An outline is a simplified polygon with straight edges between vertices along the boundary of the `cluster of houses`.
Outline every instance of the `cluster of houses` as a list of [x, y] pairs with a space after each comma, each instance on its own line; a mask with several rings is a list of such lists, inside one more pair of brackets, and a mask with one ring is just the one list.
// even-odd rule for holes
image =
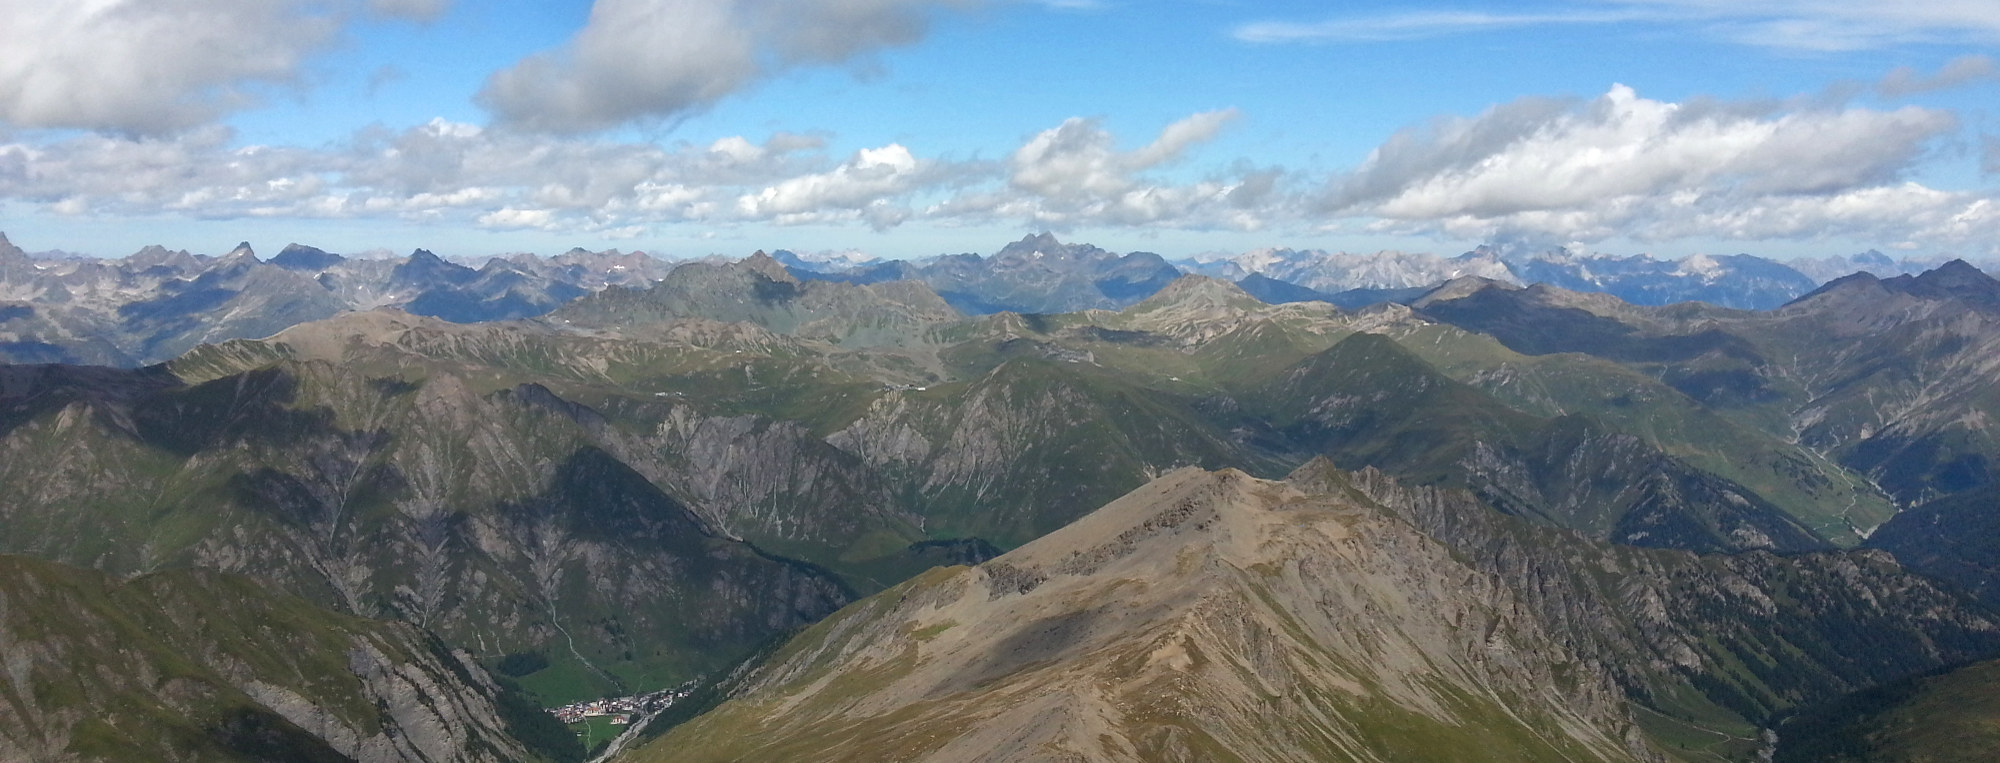
[[666, 709], [693, 692], [697, 682], [691, 681], [676, 687], [643, 694], [578, 702], [547, 709], [565, 724], [579, 723], [590, 717], [610, 716], [610, 723], [614, 725], [627, 725], [638, 719]]

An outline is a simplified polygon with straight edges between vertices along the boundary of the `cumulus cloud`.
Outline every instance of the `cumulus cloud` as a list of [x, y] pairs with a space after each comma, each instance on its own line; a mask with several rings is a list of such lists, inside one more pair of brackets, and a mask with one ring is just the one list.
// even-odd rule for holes
[[254, 101], [253, 83], [289, 83], [306, 55], [330, 41], [339, 28], [336, 20], [304, 3], [257, 0], [32, 0], [10, 6], [0, 32], [0, 120], [25, 127], [106, 129], [151, 134], [189, 127]]
[[664, 145], [583, 137], [559, 138], [442, 120], [403, 130], [369, 128], [337, 146], [318, 148], [234, 147], [231, 131], [216, 125], [150, 138], [87, 134], [51, 141], [0, 142], [0, 197], [71, 216], [172, 214], [204, 218], [283, 217], [426, 221], [508, 229], [630, 232], [652, 224], [864, 224], [881, 231], [919, 219], [945, 224], [1006, 221], [1055, 226], [1122, 225], [1176, 228], [1257, 228], [1290, 202], [1277, 169], [1237, 166], [1194, 181], [1158, 178], [1216, 136], [1237, 114], [1226, 110], [1193, 115], [1165, 126], [1152, 141], [1121, 151], [1114, 136], [1095, 120], [1073, 119], [1031, 136], [1003, 161], [930, 158], [899, 142], [859, 149], [842, 157], [829, 156], [825, 136], [778, 133], [760, 141], [732, 135], [701, 144]]
[[1169, 221], [1194, 227], [1218, 223], [1215, 213], [1237, 218], [1238, 228], [1245, 224], [1229, 203], [1239, 184], [1223, 181], [1204, 181], [1175, 185], [1147, 179], [1141, 173], [1181, 158], [1191, 148], [1212, 139], [1239, 114], [1235, 109], [1199, 113], [1168, 125], [1152, 143], [1132, 151], [1117, 151], [1115, 137], [1095, 119], [1072, 118], [1031, 138], [1009, 158], [1008, 193], [981, 191], [959, 196], [943, 208], [955, 213], [972, 213], [981, 209], [998, 217], [1023, 218], [1037, 225], [1063, 227], [1084, 224], [1149, 224]]
[[1995, 13], [1991, 0], [1938, 0], [1922, 3], [1886, 3], [1873, 0], [1617, 0], [1585, 0], [1527, 12], [1470, 12], [1419, 10], [1384, 14], [1348, 15], [1309, 21], [1267, 20], [1241, 24], [1231, 32], [1238, 40], [1255, 43], [1325, 42], [1375, 42], [1429, 38], [1500, 29], [1558, 25], [1667, 24], [1692, 28], [1709, 36], [1752, 46], [1827, 51], [1865, 49], [1905, 43], [2000, 41], [2000, 13]]
[[859, 221], [882, 229], [912, 216], [905, 198], [964, 175], [963, 165], [922, 159], [898, 143], [860, 150], [843, 162], [825, 157], [823, 138], [781, 132], [759, 143], [734, 135], [703, 145], [668, 146], [583, 139], [552, 139], [439, 119], [409, 130], [365, 130], [342, 145], [318, 149], [231, 146], [234, 137], [226, 127], [209, 126], [166, 136], [126, 137], [88, 133], [52, 142], [0, 142], [0, 198], [40, 205], [49, 212], [73, 215], [174, 214], [200, 218], [285, 217], [457, 222], [498, 229], [628, 231], [650, 223], [696, 221], [719, 224]]
[[1620, 85], [1601, 97], [1583, 102], [1531, 99], [1498, 106], [1473, 119], [1449, 119], [1398, 134], [1378, 148], [1356, 171], [1331, 183], [1317, 208], [1333, 217], [1373, 218], [1377, 230], [1428, 231], [1473, 238], [1530, 236], [1559, 241], [1625, 236], [1646, 241], [1709, 235], [1743, 239], [1820, 237], [1895, 229], [1897, 240], [1917, 236], [1954, 239], [1993, 223], [1979, 196], [1931, 190], [1903, 179], [1929, 145], [1958, 127], [1948, 112], [1910, 107], [1887, 111], [1854, 108], [1780, 111], [1774, 106], [1718, 103], [1666, 103], [1642, 98]]
[[925, 167], [903, 145], [891, 144], [882, 148], [861, 150], [851, 159], [831, 171], [792, 178], [740, 198], [736, 206], [748, 218], [767, 218], [786, 223], [826, 221], [829, 212], [841, 217], [850, 212], [864, 217], [878, 230], [898, 224], [909, 216], [887, 200], [903, 195], [918, 183]]
[[[315, 148], [239, 147], [228, 129], [211, 125], [158, 136], [0, 136], [0, 199], [63, 215], [378, 219], [627, 237], [657, 225], [692, 222], [719, 227], [753, 224], [867, 225], [881, 231], [918, 220], [938, 225], [1020, 224], [1057, 229], [1116, 227], [1159, 230], [1354, 229], [1484, 240], [1850, 239], [1887, 245], [1910, 242], [2000, 253], [2000, 208], [1990, 194], [1933, 189], [1911, 181], [1913, 169], [1958, 131], [1952, 114], [1928, 109], [1697, 101], [1667, 104], [1618, 86], [1595, 99], [1527, 99], [1405, 130], [1386, 141], [1358, 168], [1330, 179], [1240, 162], [1218, 165], [1199, 158], [1238, 116], [1233, 109], [1195, 114], [1165, 126], [1148, 142], [1126, 145], [1099, 120], [1074, 118], [1032, 134], [996, 160], [956, 160], [895, 142], [833, 152], [827, 136], [786, 133], [671, 144], [543, 135], [441, 120], [406, 129], [370, 128], [337, 145]], [[2000, 139], [1984, 137], [1985, 167], [2000, 172]]]
[[154, 136], [206, 124], [231, 111], [254, 105], [271, 88], [300, 87], [299, 72], [305, 61], [329, 47], [349, 21], [365, 13], [416, 19], [434, 18], [449, 5], [446, 0], [304, 0], [19, 0], [8, 4], [0, 36], [0, 123], [27, 128], [75, 128]]
[[507, 207], [479, 216], [478, 223], [483, 227], [498, 229], [551, 229], [555, 220], [555, 215], [551, 210], [541, 209], [520, 209], [512, 207]]
[[796, 66], [843, 63], [879, 48], [907, 44], [920, 39], [933, 8], [971, 5], [975, 0], [596, 0], [586, 26], [560, 48], [535, 54], [491, 76], [476, 99], [504, 123], [535, 130], [571, 133], [598, 130], [645, 118], [671, 118], [700, 110], [774, 72]]

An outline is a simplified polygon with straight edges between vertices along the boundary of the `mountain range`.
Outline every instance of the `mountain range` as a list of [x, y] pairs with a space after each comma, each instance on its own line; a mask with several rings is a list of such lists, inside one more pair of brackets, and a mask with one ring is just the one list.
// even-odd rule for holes
[[1780, 262], [1751, 255], [1696, 255], [1674, 260], [1660, 260], [1647, 255], [1618, 256], [1561, 249], [1535, 251], [1482, 246], [1454, 257], [1391, 251], [1363, 254], [1317, 250], [1262, 249], [1224, 257], [1199, 257], [1177, 263], [1186, 271], [1234, 280], [1268, 301], [1324, 300], [1352, 308], [1383, 301], [1406, 301], [1443, 282], [1464, 277], [1475, 277], [1521, 285], [1545, 284], [1571, 290], [1609, 294], [1629, 303], [1655, 306], [1694, 301], [1735, 308], [1763, 310], [1778, 307], [1828, 281], [1861, 271], [1887, 276], [1914, 274], [1942, 263], [1893, 259], [1878, 252]]
[[[413, 644], [378, 661], [432, 677], [457, 705], [450, 755], [566, 759], [509, 709], [699, 683], [703, 689], [619, 742], [619, 759], [979, 759], [1743, 759], [1799, 753], [1788, 727], [1870, 734], [1891, 700], [1849, 713], [1838, 702], [1879, 690], [1976, 692], [1983, 673], [1950, 669], [2000, 655], [1992, 475], [2000, 283], [1959, 261], [1916, 275], [1840, 277], [1774, 309], [1634, 304], [1609, 294], [1467, 276], [1356, 310], [1313, 299], [1272, 305], [1225, 278], [1158, 272], [1153, 260], [1032, 237], [994, 256], [952, 259], [957, 284], [1039, 283], [1075, 310], [989, 312], [924, 280], [815, 277], [776, 255], [697, 262], [615, 284], [582, 252], [560, 277], [527, 260], [472, 270], [424, 253], [385, 265], [293, 248], [269, 261], [195, 262], [234, 305], [265, 272], [300, 276], [324, 294], [522, 294], [520, 283], [573, 284], [577, 296], [504, 321], [417, 314], [416, 298], [193, 347], [155, 366], [0, 365], [0, 550], [42, 571], [0, 587], [7, 602], [58, 577], [137, 614], [169, 593], [116, 593], [189, 575], [299, 613], [295, 627], [318, 634], [373, 629]], [[97, 729], [34, 736], [109, 692], [202, 729], [240, 708], [250, 737], [374, 760], [444, 759], [446, 752], [351, 746], [375, 731], [334, 734], [260, 698], [255, 649], [290, 642], [312, 707], [360, 701], [370, 669], [337, 643], [85, 623], [63, 628], [140, 668], [192, 650], [220, 705], [184, 700], [153, 678], [54, 694], [16, 676], [0, 737], [92, 759]], [[181, 749], [258, 759], [228, 734]], [[401, 289], [363, 290], [364, 265]]]
[[[521, 254], [487, 258], [476, 269], [419, 249], [404, 258], [351, 258], [295, 243], [264, 261], [245, 242], [221, 257], [151, 246], [119, 260], [32, 257], [0, 236], [0, 360], [134, 366], [168, 361], [204, 342], [268, 336], [292, 325], [385, 306], [462, 323], [534, 317], [611, 286], [646, 287], [682, 265], [714, 265], [718, 259], [674, 263], [637, 252], [573, 250], [550, 258]], [[1634, 304], [1659, 305], [1693, 300], [1746, 309], [1774, 308], [1832, 279], [1864, 270], [1885, 276], [1915, 273], [1934, 263], [1893, 260], [1878, 253], [1780, 263], [1748, 255], [1696, 256], [1674, 261], [1550, 251], [1526, 254], [1483, 247], [1456, 257], [1390, 252], [1356, 254], [1268, 248], [1226, 257], [1203, 256], [1174, 263], [1148, 252], [1117, 254], [1086, 244], [1064, 244], [1045, 232], [1008, 244], [992, 255], [956, 254], [911, 261], [881, 261], [852, 252], [805, 256], [781, 249], [770, 256], [798, 279], [870, 284], [909, 281], [925, 283], [950, 306], [967, 316], [1006, 312], [1049, 314], [1128, 307], [1157, 292], [1184, 272], [1225, 277], [1266, 303], [1325, 301], [1351, 310], [1383, 302], [1408, 302], [1442, 282], [1464, 276], [1612, 294]]]
[[612, 284], [647, 283], [665, 273], [667, 265], [642, 253], [574, 251], [546, 259], [528, 255], [490, 259], [478, 270], [451, 262], [420, 248], [402, 260], [352, 259], [294, 243], [268, 260], [260, 260], [246, 242], [219, 258], [151, 246], [120, 260], [31, 258], [0, 235], [0, 360], [134, 366], [169, 360], [203, 343], [235, 338], [268, 336], [288, 327], [348, 312], [393, 305], [412, 313], [461, 322], [500, 320], [539, 315], [588, 292]]

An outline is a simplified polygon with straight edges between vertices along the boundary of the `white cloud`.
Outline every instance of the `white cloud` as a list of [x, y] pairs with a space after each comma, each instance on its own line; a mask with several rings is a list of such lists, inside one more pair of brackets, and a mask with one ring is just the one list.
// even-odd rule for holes
[[554, 211], [544, 209], [521, 209], [507, 207], [479, 216], [478, 223], [484, 227], [502, 229], [550, 229], [555, 219]]
[[27, 128], [73, 128], [155, 136], [206, 124], [227, 113], [258, 104], [274, 89], [303, 88], [299, 72], [308, 59], [329, 49], [346, 25], [362, 13], [425, 20], [437, 17], [450, 5], [447, 0], [280, 0], [10, 0], [0, 18], [0, 123]]
[[1167, 126], [1151, 144], [1129, 152], [1117, 151], [1114, 136], [1095, 120], [1074, 118], [1034, 136], [1010, 157], [1009, 187], [1016, 195], [968, 194], [946, 208], [964, 211], [983, 207], [1002, 217], [1026, 217], [1033, 223], [1058, 227], [1092, 223], [1145, 224], [1163, 221], [1188, 222], [1198, 208], [1221, 207], [1235, 186], [1221, 182], [1201, 182], [1177, 186], [1145, 180], [1140, 173], [1178, 159], [1192, 147], [1210, 140], [1239, 113], [1231, 109], [1196, 114]]
[[[772, 219], [787, 222], [821, 222], [829, 212], [835, 216], [858, 215], [908, 191], [921, 179], [924, 167], [903, 145], [891, 144], [882, 148], [860, 150], [853, 158], [830, 171], [791, 178], [738, 199], [737, 208], [745, 218]], [[871, 221], [878, 229], [901, 221], [906, 215], [899, 216], [886, 209], [875, 209]]]
[[933, 8], [971, 5], [975, 0], [596, 0], [586, 26], [560, 48], [535, 54], [490, 77], [477, 99], [505, 123], [539, 131], [587, 132], [648, 118], [671, 118], [697, 111], [775, 71], [802, 65], [840, 64], [880, 48], [911, 43], [921, 38]]
[[154, 135], [199, 124], [255, 101], [254, 85], [292, 82], [302, 59], [330, 41], [338, 30], [338, 20], [300, 0], [28, 0], [9, 4], [0, 37], [0, 120], [24, 127], [105, 129]]
[[1979, 195], [1934, 190], [1903, 180], [1930, 144], [1958, 128], [1948, 112], [1909, 107], [1888, 111], [1855, 108], [1778, 111], [1773, 107], [1719, 103], [1677, 104], [1648, 100], [1619, 85], [1600, 98], [1584, 102], [1524, 100], [1494, 108], [1474, 119], [1445, 119], [1427, 128], [1406, 130], [1379, 147], [1357, 171], [1332, 183], [1318, 208], [1336, 218], [1375, 218], [1374, 230], [1441, 233], [1467, 238], [1531, 237], [1554, 241], [1622, 236], [1646, 241], [1705, 236], [1752, 240], [1852, 235], [1879, 240], [1923, 239], [1961, 241], [1981, 230], [1992, 232], [1993, 218]]
[[1231, 32], [1236, 39], [1251, 43], [1374, 42], [1429, 38], [1499, 29], [1562, 25], [1663, 24], [1691, 27], [1709, 36], [1751, 46], [1826, 51], [1866, 49], [1906, 43], [1957, 42], [1989, 43], [2000, 41], [2000, 12], [1991, 0], [1935, 0], [1919, 3], [1893, 3], [1870, 0], [1580, 0], [1530, 12], [1407, 11], [1398, 13], [1338, 16], [1312, 21], [1267, 20], [1241, 24]]
[[825, 137], [778, 132], [761, 142], [731, 135], [702, 144], [658, 145], [581, 137], [559, 138], [442, 120], [403, 130], [366, 129], [341, 145], [320, 149], [231, 147], [233, 136], [225, 127], [207, 127], [163, 137], [122, 137], [88, 134], [41, 142], [0, 142], [0, 198], [74, 215], [177, 215], [206, 218], [263, 217], [390, 219], [515, 229], [602, 231], [671, 222], [867, 225], [882, 230], [920, 219], [940, 223], [1014, 221], [1053, 226], [1106, 225], [1177, 228], [1256, 228], [1274, 218], [1294, 198], [1279, 188], [1281, 171], [1240, 167], [1194, 181], [1157, 178], [1211, 139], [1238, 115], [1226, 110], [1196, 114], [1168, 125], [1148, 144], [1121, 151], [1114, 136], [1094, 120], [1073, 119], [1030, 137], [1004, 161], [938, 159], [896, 143], [861, 149], [843, 158], [827, 156]]
[[233, 147], [228, 129], [208, 126], [158, 138], [84, 134], [49, 142], [8, 142], [0, 136], [0, 199], [41, 205], [47, 211], [72, 215], [177, 215], [209, 219], [264, 217], [383, 219], [468, 223], [490, 228], [607, 231], [660, 222], [861, 222], [886, 229], [912, 216], [906, 198], [937, 185], [961, 182], [964, 166], [922, 159], [897, 143], [859, 151], [845, 161], [829, 160], [818, 137], [780, 133], [760, 143], [733, 135], [702, 146], [666, 146], [587, 139], [555, 139], [440, 120], [403, 131], [366, 130], [342, 146], [320, 149]]
[[[1283, 168], [1193, 161], [1238, 115], [1232, 110], [1199, 113], [1167, 125], [1150, 141], [1128, 149], [1098, 120], [1072, 119], [1028, 137], [999, 161], [951, 160], [895, 142], [832, 155], [825, 136], [780, 133], [758, 141], [741, 136], [670, 145], [542, 135], [440, 120], [404, 130], [367, 129], [339, 145], [320, 148], [236, 147], [229, 129], [209, 125], [159, 137], [0, 135], [0, 200], [63, 215], [386, 220], [629, 236], [652, 225], [691, 222], [723, 228], [750, 223], [864, 225], [883, 230], [918, 221], [942, 226], [1017, 223], [1050, 228], [1361, 230], [1488, 240], [1841, 239], [1990, 250], [2000, 235], [2000, 212], [1990, 194], [1933, 189], [1911, 182], [1914, 168], [1958, 130], [1952, 114], [1931, 109], [1655, 101], [1618, 86], [1590, 100], [1525, 99], [1398, 133], [1353, 171], [1334, 178], [1306, 178]], [[1987, 169], [2000, 162], [2000, 139], [1984, 138]]]

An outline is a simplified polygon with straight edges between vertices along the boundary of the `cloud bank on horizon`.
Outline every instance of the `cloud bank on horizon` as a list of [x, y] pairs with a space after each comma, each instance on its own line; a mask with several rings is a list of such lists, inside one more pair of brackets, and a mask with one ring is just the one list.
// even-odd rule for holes
[[[1449, 246], [1500, 240], [1745, 246], [1787, 241], [2000, 258], [2000, 116], [1989, 107], [2000, 69], [1984, 51], [2000, 41], [2000, 2], [1952, 0], [1908, 8], [1868, 2], [1646, 0], [1558, 3], [1512, 14], [1393, 4], [1330, 17], [1316, 4], [1274, 4], [1245, 19], [1206, 3], [1168, 10], [1131, 2], [984, 0], [602, 0], [576, 4], [551, 43], [463, 53], [473, 70], [451, 90], [403, 93], [461, 116], [386, 125], [363, 104], [330, 141], [243, 140], [241, 123], [261, 120], [282, 136], [287, 113], [350, 78], [367, 78], [369, 92], [452, 51], [399, 55], [392, 45], [501, 23], [519, 8], [413, 0], [30, 0], [0, 27], [0, 194], [8, 225], [59, 238], [121, 220], [173, 226], [383, 224], [541, 239], [642, 240], [719, 227], [758, 236], [803, 230], [860, 243], [883, 231], [1085, 230], [1280, 245], [1402, 240]], [[1573, 51], [1576, 63], [1522, 61], [1524, 89], [1502, 97], [1454, 82], [1486, 76], [1477, 57], [1453, 60], [1449, 49]], [[1735, 59], [1732, 98], [1671, 77], [1658, 57], [1690, 46]], [[1059, 95], [1101, 110], [1052, 112]], [[898, 97], [927, 108], [883, 109]], [[338, 63], [387, 61], [370, 72]], [[1391, 125], [1371, 137], [1355, 123]], [[1335, 103], [1337, 119], [1309, 109]]]

